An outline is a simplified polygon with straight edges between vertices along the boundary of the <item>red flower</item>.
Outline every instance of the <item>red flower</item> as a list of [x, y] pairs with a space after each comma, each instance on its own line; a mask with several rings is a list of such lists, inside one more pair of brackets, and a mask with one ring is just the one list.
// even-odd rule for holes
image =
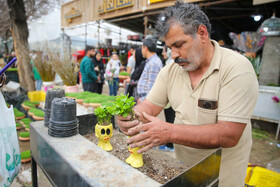
[[277, 96], [273, 96], [275, 97], [272, 97], [272, 99], [275, 103], [279, 103], [279, 99], [280, 100]]

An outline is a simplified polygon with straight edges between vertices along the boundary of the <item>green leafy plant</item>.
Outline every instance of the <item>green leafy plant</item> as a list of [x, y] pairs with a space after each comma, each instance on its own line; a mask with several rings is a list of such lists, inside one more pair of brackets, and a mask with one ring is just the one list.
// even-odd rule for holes
[[259, 76], [262, 65], [262, 62], [260, 58], [260, 56], [255, 57], [257, 58], [247, 57], [252, 64], [254, 69], [257, 76], [258, 78]]
[[33, 121], [29, 118], [24, 118], [19, 121], [25, 124], [28, 124]]
[[21, 127], [20, 123], [16, 123], [16, 127]]
[[132, 108], [136, 102], [134, 102], [134, 97], [128, 97], [128, 95], [124, 95], [122, 94], [119, 96], [117, 96], [114, 102], [114, 107], [115, 114], [117, 114], [121, 116], [126, 117], [129, 115], [133, 116], [132, 117], [132, 119], [136, 119], [136, 117]]
[[97, 116], [97, 120], [99, 125], [109, 125], [111, 123], [111, 119], [112, 115], [114, 115], [115, 114], [114, 109], [113, 107], [101, 106], [99, 107], [98, 107], [94, 110], [94, 114]]
[[30, 150], [25, 151], [21, 152], [21, 159], [26, 159], [31, 158], [31, 155]]
[[25, 138], [30, 137], [30, 133], [28, 132], [23, 132], [19, 133], [19, 136], [22, 137], [27, 137]]
[[126, 72], [120, 72], [119, 75], [128, 76], [130, 76], [130, 73]]

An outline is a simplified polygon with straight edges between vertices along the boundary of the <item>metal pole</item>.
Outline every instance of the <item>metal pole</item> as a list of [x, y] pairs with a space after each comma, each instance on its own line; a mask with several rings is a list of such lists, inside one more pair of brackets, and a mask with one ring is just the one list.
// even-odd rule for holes
[[98, 35], [98, 48], [100, 48], [100, 21], [98, 21], [98, 31], [97, 29]]
[[121, 28], [120, 26], [119, 37], [119, 55], [121, 55]]
[[85, 49], [87, 45], [87, 23], [85, 23]]

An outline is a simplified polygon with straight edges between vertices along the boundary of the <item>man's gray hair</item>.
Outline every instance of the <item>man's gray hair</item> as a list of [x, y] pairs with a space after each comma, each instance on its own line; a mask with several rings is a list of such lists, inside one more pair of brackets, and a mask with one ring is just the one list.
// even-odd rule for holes
[[179, 0], [175, 3], [175, 5], [167, 8], [159, 15], [155, 29], [156, 29], [156, 36], [161, 39], [167, 34], [171, 26], [175, 24], [179, 24], [183, 27], [184, 31], [184, 33], [190, 35], [194, 36], [197, 32], [199, 25], [204, 25], [207, 29], [210, 38], [211, 29], [211, 25], [208, 18], [204, 12], [200, 9], [198, 5], [187, 3], [183, 3], [183, 1]]

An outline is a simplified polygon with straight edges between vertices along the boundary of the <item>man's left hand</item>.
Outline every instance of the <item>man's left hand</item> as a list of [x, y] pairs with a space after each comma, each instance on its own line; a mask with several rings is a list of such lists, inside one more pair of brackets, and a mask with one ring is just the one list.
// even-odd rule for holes
[[168, 122], [163, 121], [156, 117], [154, 117], [143, 112], [143, 117], [144, 119], [150, 122], [143, 124], [141, 123], [135, 127], [129, 129], [128, 134], [130, 135], [137, 134], [137, 135], [130, 137], [127, 141], [127, 142], [131, 148], [139, 147], [144, 146], [144, 147], [139, 149], [137, 153], [141, 153], [146, 151], [156, 146], [162, 145], [167, 143], [170, 142], [171, 138], [171, 128], [172, 128], [171, 124], [167, 123]]

